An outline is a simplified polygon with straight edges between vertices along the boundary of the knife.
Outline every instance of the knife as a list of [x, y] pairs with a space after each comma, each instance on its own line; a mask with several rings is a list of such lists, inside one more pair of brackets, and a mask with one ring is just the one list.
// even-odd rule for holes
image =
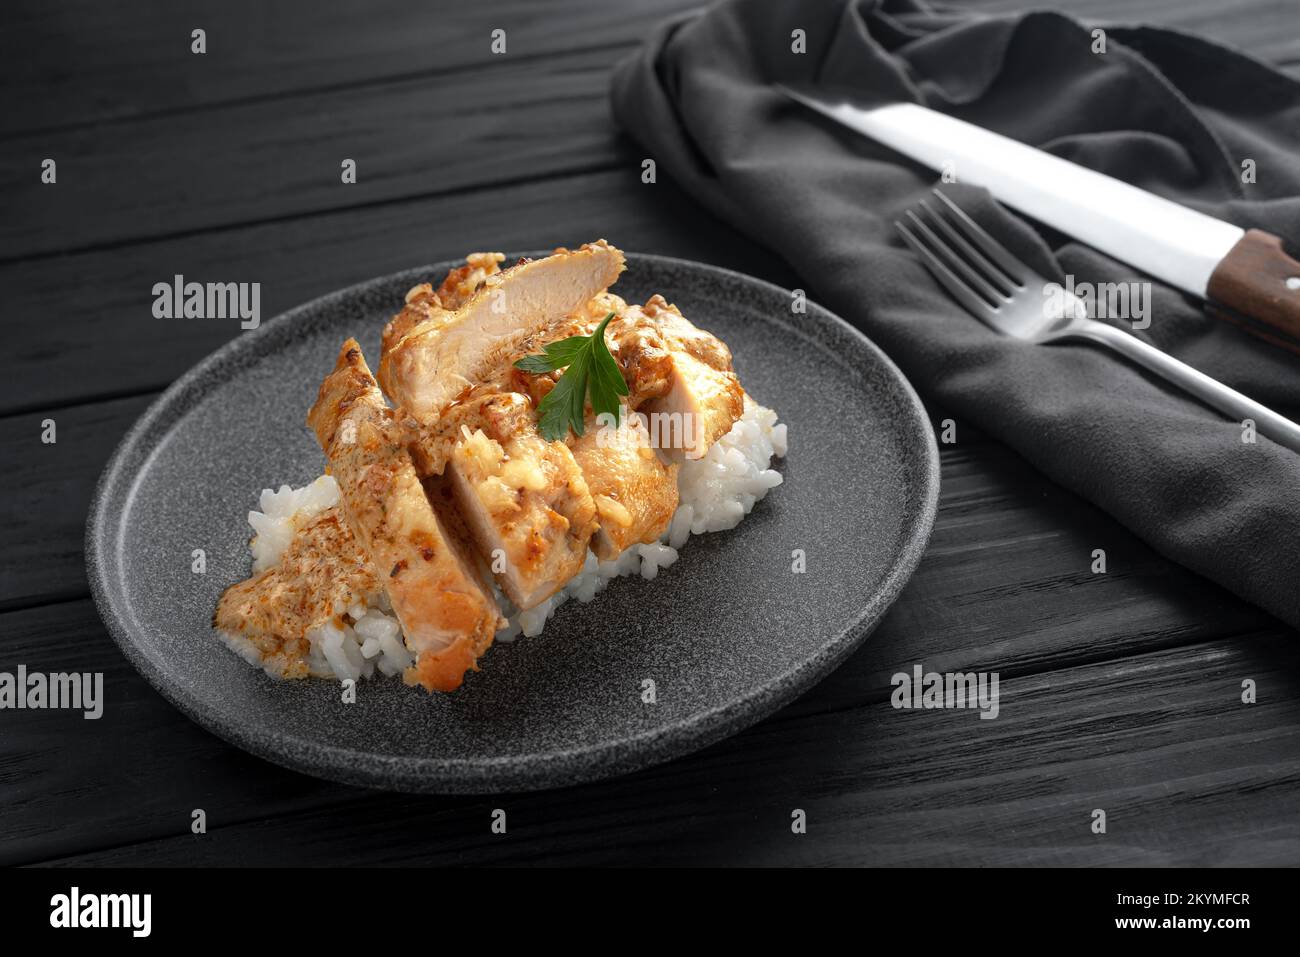
[[893, 103], [871, 108], [858, 107], [844, 98], [825, 99], [779, 85], [784, 95], [935, 170], [952, 163], [959, 181], [987, 188], [999, 201], [1209, 303], [1217, 313], [1275, 344], [1300, 352], [1300, 263], [1288, 256], [1279, 237], [1258, 229], [1245, 230], [1027, 145], [950, 116], [910, 103]]

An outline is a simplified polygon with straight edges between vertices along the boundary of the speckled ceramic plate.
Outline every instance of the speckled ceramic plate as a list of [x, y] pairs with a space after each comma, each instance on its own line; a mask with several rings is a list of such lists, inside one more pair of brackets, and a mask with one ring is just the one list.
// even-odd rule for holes
[[[131, 663], [171, 702], [206, 728], [252, 753], [307, 773], [374, 787], [429, 792], [483, 792], [553, 787], [625, 772], [695, 750], [746, 727], [795, 698], [844, 660], [867, 636], [912, 574], [930, 534], [938, 490], [937, 449], [921, 403], [895, 366], [864, 337], [818, 305], [792, 315], [789, 292], [734, 272], [661, 257], [633, 255], [615, 290], [632, 302], [658, 291], [730, 345], [744, 386], [790, 426], [789, 456], [778, 466], [786, 478], [736, 530], [691, 538], [677, 563], [649, 582], [633, 577], [616, 580], [591, 604], [567, 603], [540, 636], [494, 647], [455, 694], [430, 696], [388, 678], [362, 683], [357, 703], [343, 705], [336, 682], [272, 680], [218, 643], [209, 620], [222, 589], [249, 574], [247, 514], [262, 487], [307, 483], [322, 472], [324, 458], [303, 421], [342, 339], [355, 334], [375, 362], [380, 329], [411, 285], [449, 269], [446, 263], [378, 279], [318, 299], [238, 337], [174, 383], [127, 434], [99, 483], [87, 528], [88, 575], [103, 619]], [[647, 677], [657, 685], [657, 704], [644, 704], [640, 688]], [[192, 573], [191, 552], [206, 552], [206, 575]], [[794, 549], [806, 553], [807, 572], [792, 573]]]

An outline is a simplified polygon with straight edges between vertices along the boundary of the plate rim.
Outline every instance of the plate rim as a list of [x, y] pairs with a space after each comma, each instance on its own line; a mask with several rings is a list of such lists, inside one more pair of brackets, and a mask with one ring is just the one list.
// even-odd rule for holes
[[[207, 731], [238, 748], [296, 772], [347, 784], [409, 793], [480, 794], [548, 789], [592, 781], [651, 767], [710, 746], [770, 716], [823, 679], [864, 643], [909, 581], [927, 548], [937, 511], [940, 481], [939, 453], [932, 425], [916, 389], [882, 348], [830, 309], [808, 298], [808, 312], [859, 342], [894, 380], [922, 436], [920, 513], [906, 530], [891, 567], [856, 618], [829, 638], [818, 650], [757, 687], [725, 703], [697, 711], [669, 725], [578, 748], [485, 758], [439, 758], [408, 755], [382, 755], [279, 732], [259, 733], [189, 693], [182, 683], [168, 675], [131, 636], [129, 625], [114, 604], [110, 570], [113, 566], [115, 530], [121, 523], [108, 508], [110, 495], [120, 490], [122, 504], [157, 446], [140, 446], [178, 399], [195, 388], [198, 401], [230, 376], [203, 383], [226, 360], [248, 348], [252, 335], [236, 335], [185, 371], [148, 405], [118, 442], [94, 486], [85, 528], [84, 555], [89, 588], [101, 621], [128, 662], [165, 700]], [[402, 269], [327, 292], [275, 315], [252, 333], [286, 329], [299, 317], [409, 274], [432, 275], [461, 263], [459, 259]], [[724, 278], [789, 298], [790, 291], [755, 276], [703, 262], [664, 255], [624, 251], [630, 268], [640, 261]], [[506, 254], [506, 261], [549, 254], [550, 250]], [[142, 454], [131, 475], [127, 468], [138, 446]], [[782, 323], [795, 334], [804, 334], [797, 326]]]

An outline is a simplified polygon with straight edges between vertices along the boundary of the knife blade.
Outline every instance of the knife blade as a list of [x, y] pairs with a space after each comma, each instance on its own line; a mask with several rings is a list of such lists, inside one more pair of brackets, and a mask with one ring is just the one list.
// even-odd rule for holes
[[1165, 282], [1225, 309], [1229, 317], [1250, 327], [1259, 322], [1291, 340], [1278, 343], [1294, 349], [1300, 338], [1300, 263], [1287, 256], [1278, 237], [1258, 230], [1245, 230], [1118, 180], [951, 116], [911, 103], [894, 103], [865, 109], [844, 98], [828, 99], [779, 85], [782, 93], [838, 123], [938, 171], [951, 164], [958, 181], [984, 187], [1000, 201]]

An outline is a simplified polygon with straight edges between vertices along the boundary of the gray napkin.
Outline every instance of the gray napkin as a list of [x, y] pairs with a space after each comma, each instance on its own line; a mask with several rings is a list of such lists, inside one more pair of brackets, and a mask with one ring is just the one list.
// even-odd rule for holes
[[[892, 222], [936, 185], [939, 175], [794, 105], [771, 88], [773, 82], [853, 89], [863, 98], [907, 99], [965, 119], [1229, 221], [1300, 240], [1300, 84], [1241, 53], [1169, 29], [1105, 26], [1106, 53], [1094, 52], [1093, 28], [1051, 12], [992, 18], [933, 10], [914, 0], [877, 2], [741, 0], [662, 25], [615, 73], [612, 97], [615, 117], [669, 175], [706, 207], [783, 256], [806, 282], [808, 290], [883, 347], [925, 396], [1014, 448], [1045, 474], [1100, 506], [1164, 554], [1300, 627], [1300, 456], [1266, 440], [1243, 443], [1243, 429], [1119, 358], [1087, 344], [1036, 346], [999, 338], [950, 300], [896, 235]], [[1300, 418], [1300, 358], [1207, 315], [1196, 300], [1153, 282], [1149, 328], [1135, 334], [1293, 419]], [[1149, 281], [1130, 267], [995, 206], [983, 190], [955, 185], [949, 194], [1032, 268], [1062, 283]], [[1241, 181], [1245, 160], [1254, 160], [1255, 183]], [[794, 52], [800, 29], [807, 52]]]

